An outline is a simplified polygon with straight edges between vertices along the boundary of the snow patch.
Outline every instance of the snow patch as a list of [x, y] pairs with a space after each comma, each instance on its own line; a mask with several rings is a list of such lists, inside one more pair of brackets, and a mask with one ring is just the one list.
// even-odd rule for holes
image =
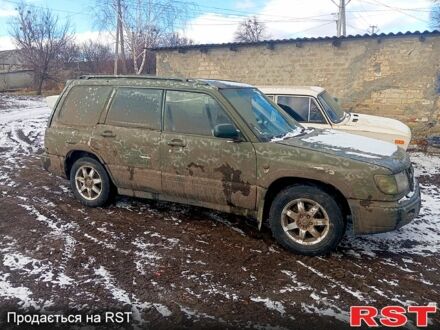
[[131, 310], [133, 314], [133, 319], [140, 323], [141, 325], [147, 322], [141, 316], [144, 310], [153, 308], [160, 314], [164, 317], [168, 317], [172, 315], [172, 312], [164, 305], [156, 303], [145, 302], [141, 302], [134, 294], [129, 293], [116, 285], [115, 281], [107, 270], [102, 266], [99, 267], [101, 268], [95, 269], [95, 274], [101, 278], [101, 282], [107, 290], [108, 290], [115, 300], [119, 301], [127, 305], [131, 306]]
[[285, 308], [281, 302], [276, 301], [272, 301], [272, 300], [268, 298], [252, 297], [251, 296], [250, 300], [256, 302], [262, 302], [269, 310], [273, 310], [276, 311], [282, 315], [286, 314], [285, 313]]
[[359, 151], [358, 155], [365, 157], [376, 157], [373, 155], [386, 156], [391, 156], [398, 150], [396, 145], [386, 142], [358, 135], [351, 134], [328, 129], [330, 130], [323, 130], [321, 134], [315, 136], [303, 138], [303, 142], [318, 143], [332, 148], [341, 149], [351, 149], [355, 151]]

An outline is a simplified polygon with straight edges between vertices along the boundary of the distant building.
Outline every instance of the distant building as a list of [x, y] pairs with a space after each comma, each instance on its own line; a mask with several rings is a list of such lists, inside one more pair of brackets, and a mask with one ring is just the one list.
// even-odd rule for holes
[[0, 51], [0, 91], [4, 91], [32, 87], [33, 83], [33, 71], [26, 68], [20, 60], [19, 54], [19, 50], [7, 50], [5, 51]]

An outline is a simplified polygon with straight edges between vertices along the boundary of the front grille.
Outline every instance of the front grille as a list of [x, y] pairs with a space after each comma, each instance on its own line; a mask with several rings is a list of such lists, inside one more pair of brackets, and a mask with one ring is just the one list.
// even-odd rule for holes
[[406, 172], [408, 179], [411, 192], [412, 191], [414, 191], [414, 171], [412, 163], [409, 168], [406, 171]]

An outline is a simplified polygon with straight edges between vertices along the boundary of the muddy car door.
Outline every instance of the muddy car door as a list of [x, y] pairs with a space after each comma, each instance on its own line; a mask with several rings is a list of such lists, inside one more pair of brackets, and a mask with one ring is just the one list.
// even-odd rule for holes
[[105, 106], [111, 92], [113, 88], [106, 86], [91, 86], [86, 85], [82, 86], [74, 86], [67, 91], [60, 103], [55, 110], [45, 134], [45, 138], [46, 144], [51, 147], [47, 151], [53, 154], [64, 155], [68, 154], [71, 150], [87, 150], [90, 137], [102, 111]]
[[[256, 159], [254, 147], [251, 143], [244, 140], [221, 105], [210, 95], [202, 93], [182, 91], [166, 91], [164, 114], [164, 128], [161, 148], [162, 168], [162, 188], [165, 194], [177, 200], [184, 200], [198, 202], [202, 205], [215, 205], [255, 209], [256, 189]], [[235, 139], [222, 137], [214, 136], [214, 130], [221, 131], [238, 132]]]
[[124, 189], [140, 190], [154, 193], [160, 191], [161, 186], [159, 157], [161, 132], [161, 108], [163, 91], [161, 89], [121, 87], [114, 91], [112, 98], [107, 110], [102, 117], [93, 134], [93, 145], [104, 160], [110, 170], [113, 179], [118, 187]]

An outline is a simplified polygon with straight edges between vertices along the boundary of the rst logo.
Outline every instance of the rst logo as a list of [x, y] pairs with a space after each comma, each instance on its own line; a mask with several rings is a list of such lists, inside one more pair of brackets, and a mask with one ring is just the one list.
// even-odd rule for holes
[[377, 321], [378, 318], [381, 325], [387, 327], [400, 327], [406, 325], [408, 318], [406, 314], [411, 314], [415, 315], [416, 323], [416, 327], [427, 327], [429, 314], [434, 314], [438, 311], [436, 306], [410, 306], [406, 309], [401, 306], [389, 306], [383, 307], [380, 311], [380, 315], [377, 308], [370, 306], [350, 306], [350, 327], [360, 327], [364, 325], [371, 327], [379, 327], [379, 323]]

